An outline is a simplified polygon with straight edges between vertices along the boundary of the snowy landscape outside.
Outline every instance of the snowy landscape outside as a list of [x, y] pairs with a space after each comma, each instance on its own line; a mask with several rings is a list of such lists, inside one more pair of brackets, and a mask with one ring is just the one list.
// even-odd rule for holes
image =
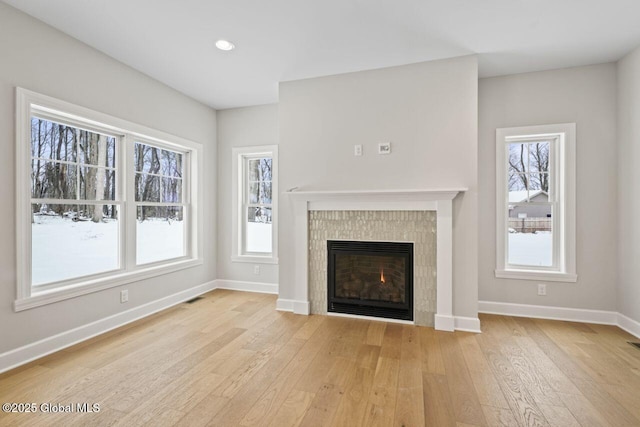
[[[106, 219], [99, 223], [88, 221], [74, 221], [70, 218], [57, 215], [35, 215], [32, 230], [32, 284], [40, 285], [119, 269], [118, 220]], [[143, 222], [137, 222], [138, 243], [136, 252], [138, 265], [184, 256], [184, 227], [182, 221], [168, 221], [160, 219], [149, 219]]]
[[512, 265], [537, 266], [543, 266], [547, 267], [552, 265], [552, 232], [539, 232], [533, 233], [519, 233], [517, 232], [508, 234], [508, 263]]

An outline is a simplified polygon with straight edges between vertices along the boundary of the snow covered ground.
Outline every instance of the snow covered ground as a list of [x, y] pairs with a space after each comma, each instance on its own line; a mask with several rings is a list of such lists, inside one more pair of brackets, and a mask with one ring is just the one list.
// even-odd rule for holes
[[509, 264], [536, 266], [552, 266], [552, 232], [537, 232], [536, 234], [530, 233], [508, 233], [509, 256], [508, 259]]
[[246, 250], [247, 252], [270, 253], [272, 250], [272, 224], [259, 222], [247, 222], [247, 235]]
[[[118, 224], [117, 220], [107, 220], [101, 223], [86, 221], [74, 222], [70, 219], [57, 216], [35, 215], [32, 230], [32, 284], [37, 285], [119, 269]], [[138, 224], [138, 240], [137, 255], [138, 263], [141, 264], [183, 256], [184, 252], [183, 238], [184, 234], [182, 221], [148, 220]]]
[[137, 260], [138, 264], [144, 264], [174, 258], [185, 256], [184, 237], [184, 223], [181, 221], [173, 221], [169, 222], [163, 219], [148, 219], [142, 222], [137, 222]]

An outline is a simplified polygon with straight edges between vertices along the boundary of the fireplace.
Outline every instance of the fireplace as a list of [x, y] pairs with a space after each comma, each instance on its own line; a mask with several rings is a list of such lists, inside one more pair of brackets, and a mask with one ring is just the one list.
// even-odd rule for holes
[[328, 257], [327, 280], [328, 312], [334, 312], [406, 320], [413, 321], [413, 243], [327, 240]]

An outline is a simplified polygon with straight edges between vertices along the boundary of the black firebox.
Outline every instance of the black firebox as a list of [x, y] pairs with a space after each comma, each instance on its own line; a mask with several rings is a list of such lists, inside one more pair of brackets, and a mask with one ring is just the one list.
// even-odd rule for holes
[[413, 320], [413, 243], [396, 242], [348, 241], [327, 241], [328, 253], [328, 311], [342, 313], [407, 320]]

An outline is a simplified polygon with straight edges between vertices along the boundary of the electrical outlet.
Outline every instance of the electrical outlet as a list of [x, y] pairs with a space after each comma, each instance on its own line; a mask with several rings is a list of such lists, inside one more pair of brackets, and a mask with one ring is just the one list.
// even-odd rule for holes
[[357, 156], [362, 156], [363, 154], [363, 149], [362, 145], [358, 144], [359, 145], [354, 145], [354, 155]]
[[120, 295], [120, 301], [121, 303], [125, 303], [128, 302], [128, 290], [121, 290]]
[[259, 275], [260, 273], [260, 266], [258, 265], [254, 265], [254, 267], [253, 271], [254, 275]]
[[546, 284], [538, 284], [538, 295], [541, 296], [546, 296], [547, 292], [546, 291]]

